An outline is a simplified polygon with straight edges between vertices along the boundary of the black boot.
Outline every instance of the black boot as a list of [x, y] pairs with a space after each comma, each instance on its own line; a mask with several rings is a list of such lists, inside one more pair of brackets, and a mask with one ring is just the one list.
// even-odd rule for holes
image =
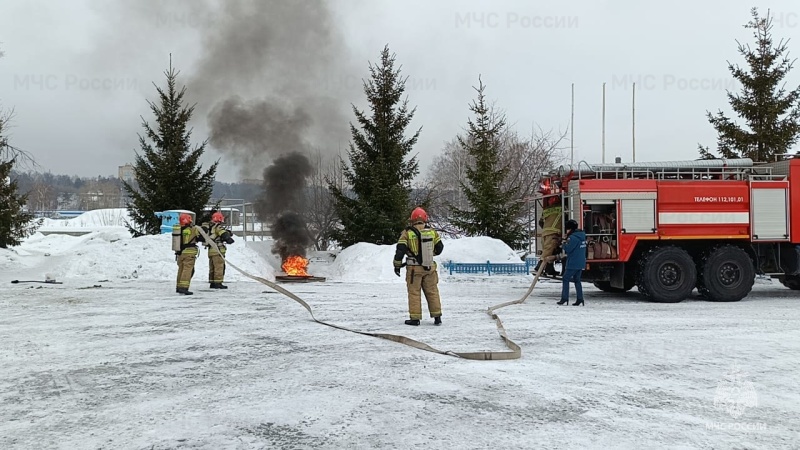
[[228, 286], [226, 286], [221, 283], [217, 283], [217, 289], [228, 289]]
[[177, 287], [176, 292], [185, 295], [193, 295], [193, 292], [189, 291], [188, 288], [178, 288]]
[[556, 304], [558, 305], [563, 305], [568, 304], [568, 300], [563, 300], [563, 299]]
[[584, 301], [583, 299], [579, 299], [574, 303], [573, 302], [572, 306], [582, 306], [584, 305]]
[[434, 325], [438, 325], [437, 326], [442, 324], [441, 316], [438, 316], [434, 318]]
[[420, 325], [420, 320], [416, 319], [408, 319], [410, 320], [405, 320], [404, 324], [409, 325], [416, 326]]

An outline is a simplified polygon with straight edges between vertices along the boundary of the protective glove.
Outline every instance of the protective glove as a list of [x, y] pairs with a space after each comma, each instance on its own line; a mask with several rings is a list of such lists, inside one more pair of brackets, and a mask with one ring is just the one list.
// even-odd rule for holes
[[234, 243], [234, 239], [230, 237], [228, 237], [225, 242], [229, 245]]
[[397, 266], [395, 266], [394, 269], [395, 274], [399, 277], [401, 276], [400, 273], [401, 268]]

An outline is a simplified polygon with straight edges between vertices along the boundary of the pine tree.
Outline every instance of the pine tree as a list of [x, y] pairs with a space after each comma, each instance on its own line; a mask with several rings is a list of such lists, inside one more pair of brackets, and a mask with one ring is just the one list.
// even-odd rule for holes
[[178, 72], [170, 64], [170, 68], [165, 73], [167, 81], [166, 91], [154, 84], [159, 95], [159, 103], [147, 101], [156, 119], [155, 129], [142, 117], [145, 136], [138, 135], [142, 154], [136, 153], [134, 168], [135, 186], [123, 181], [124, 187], [131, 199], [128, 205], [128, 211], [133, 223], [128, 224], [128, 229], [134, 237], [146, 234], [159, 234], [161, 221], [154, 213], [165, 210], [184, 209], [195, 212], [198, 224], [202, 219], [203, 210], [212, 194], [218, 161], [212, 164], [204, 173], [198, 161], [204, 152], [207, 140], [193, 148], [190, 142], [191, 132], [188, 125], [195, 107], [184, 105], [185, 86], [179, 91], [176, 86]]
[[471, 209], [460, 209], [451, 205], [453, 217], [452, 224], [470, 236], [483, 235], [501, 240], [513, 248], [520, 248], [524, 245], [525, 231], [522, 224], [517, 219], [521, 214], [524, 204], [515, 200], [518, 196], [518, 186], [505, 191], [501, 189], [502, 182], [506, 176], [507, 169], [500, 164], [501, 138], [505, 130], [505, 117], [495, 113], [486, 103], [484, 92], [485, 86], [479, 78], [479, 87], [475, 88], [479, 97], [470, 105], [470, 111], [475, 114], [475, 120], [469, 119], [466, 138], [459, 136], [458, 141], [474, 160], [474, 165], [468, 166], [466, 176], [469, 184], [460, 183]]
[[[718, 132], [718, 151], [723, 158], [749, 158], [759, 162], [767, 162], [782, 158], [797, 141], [800, 134], [800, 87], [786, 93], [785, 85], [782, 81], [793, 67], [793, 61], [789, 60], [787, 48], [788, 41], [781, 40], [776, 46], [772, 42], [772, 18], [768, 10], [767, 17], [760, 17], [756, 7], [750, 11], [753, 18], [744, 28], [752, 29], [756, 44], [755, 49], [737, 42], [739, 52], [745, 59], [749, 67], [749, 71], [729, 63], [728, 67], [734, 78], [742, 84], [741, 94], [727, 93], [729, 103], [734, 112], [746, 123], [746, 129], [727, 117], [721, 110], [715, 115], [707, 111], [708, 120]], [[699, 145], [701, 159], [716, 159], [707, 147]]]
[[350, 123], [352, 139], [348, 150], [349, 166], [342, 161], [345, 182], [351, 187], [351, 192], [347, 192], [329, 181], [328, 185], [341, 226], [332, 233], [332, 238], [344, 247], [360, 242], [368, 242], [376, 244], [393, 244], [407, 224], [408, 217], [412, 208], [409, 202], [412, 180], [419, 172], [417, 157], [407, 158], [418, 138], [421, 128], [410, 138], [405, 138], [405, 131], [412, 119], [416, 108], [409, 111], [406, 100], [401, 100], [405, 87], [406, 78], [400, 78], [400, 68], [394, 69], [395, 56], [385, 45], [378, 65], [369, 65], [371, 78], [364, 82], [364, 90], [371, 109], [371, 117], [353, 106], [353, 108], [360, 130]]

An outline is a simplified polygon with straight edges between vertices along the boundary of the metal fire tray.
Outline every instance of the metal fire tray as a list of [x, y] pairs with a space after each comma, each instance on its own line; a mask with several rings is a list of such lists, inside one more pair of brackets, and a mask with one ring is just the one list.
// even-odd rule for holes
[[327, 279], [324, 277], [320, 277], [308, 275], [309, 276], [284, 275], [276, 275], [275, 280], [281, 282], [323, 282]]

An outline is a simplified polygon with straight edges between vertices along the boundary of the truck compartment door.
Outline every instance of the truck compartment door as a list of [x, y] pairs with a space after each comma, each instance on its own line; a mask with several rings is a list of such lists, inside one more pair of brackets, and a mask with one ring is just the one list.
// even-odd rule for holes
[[782, 181], [765, 181], [761, 182], [753, 181], [751, 185], [750, 211], [751, 219], [751, 236], [753, 241], [789, 241], [788, 201], [788, 182]]
[[645, 199], [622, 199], [620, 202], [621, 223], [620, 228], [622, 233], [655, 233], [656, 229], [655, 220], [655, 200]]

